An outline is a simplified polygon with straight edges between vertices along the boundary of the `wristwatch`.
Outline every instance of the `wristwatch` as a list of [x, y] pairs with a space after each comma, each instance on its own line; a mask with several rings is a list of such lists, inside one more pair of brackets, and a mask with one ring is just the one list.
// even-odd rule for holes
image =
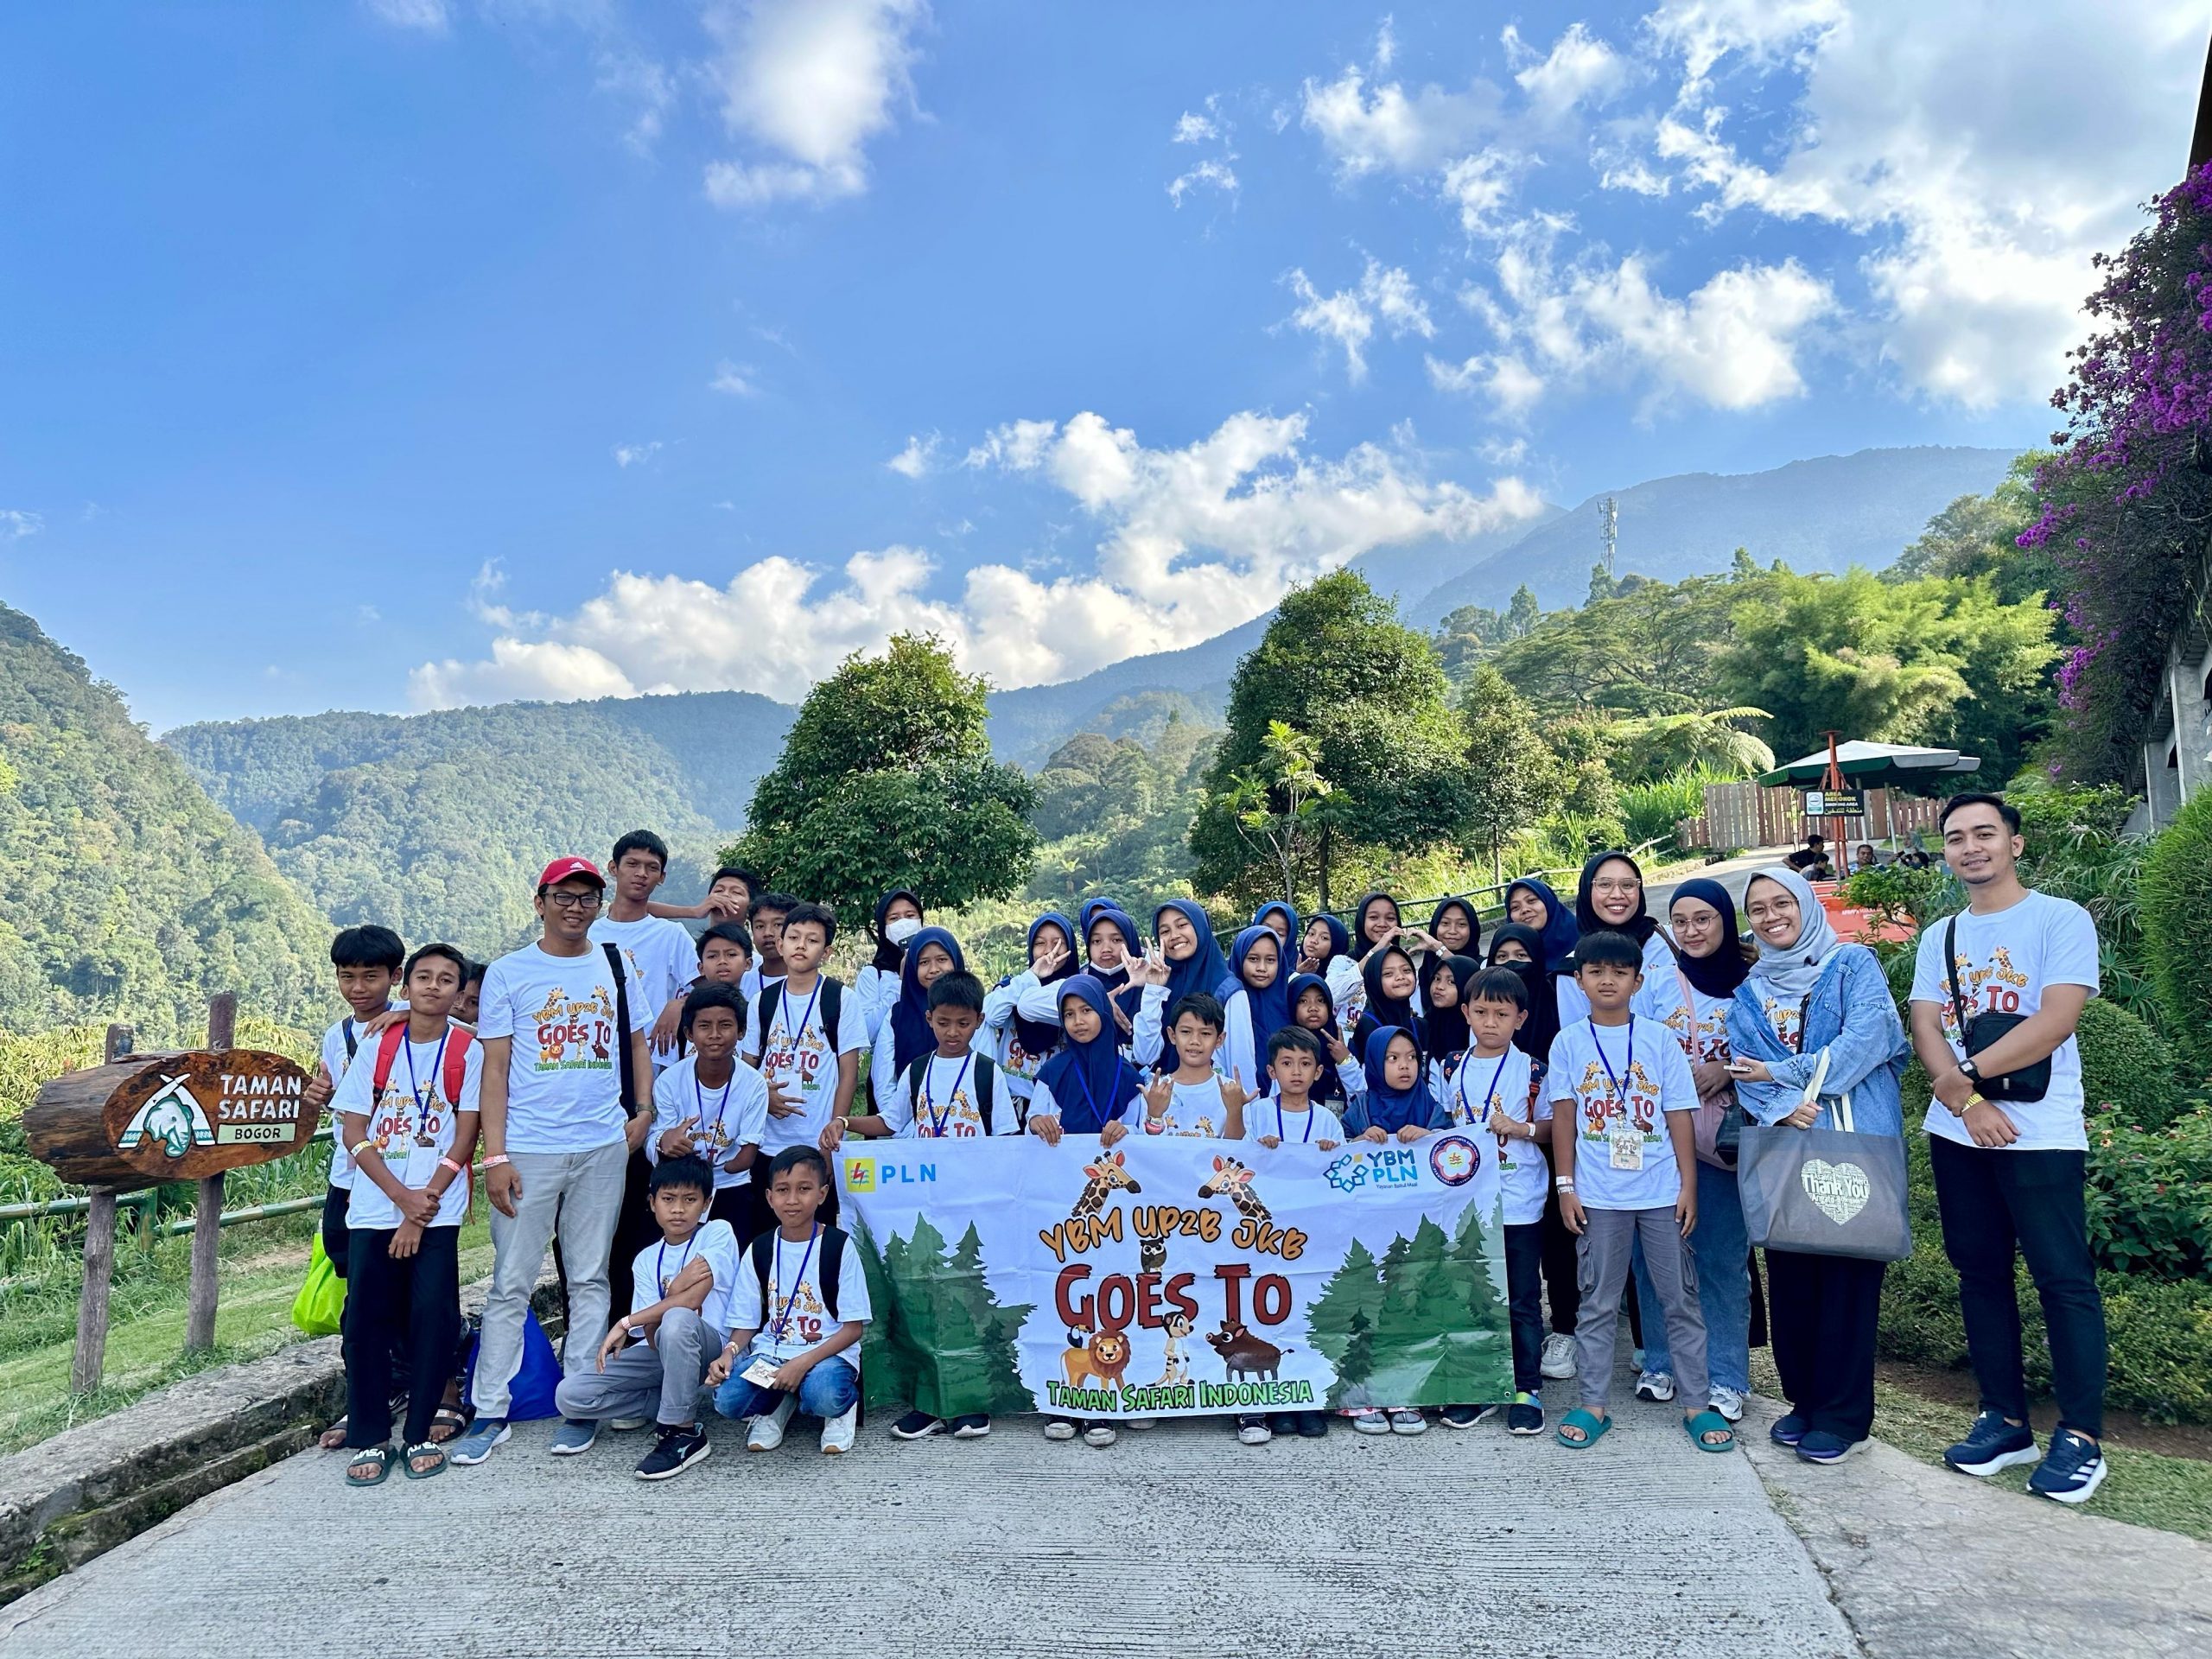
[[1979, 1084], [1982, 1079], [1977, 1062], [1970, 1056], [1962, 1059], [1960, 1063], [1959, 1069], [1970, 1081]]

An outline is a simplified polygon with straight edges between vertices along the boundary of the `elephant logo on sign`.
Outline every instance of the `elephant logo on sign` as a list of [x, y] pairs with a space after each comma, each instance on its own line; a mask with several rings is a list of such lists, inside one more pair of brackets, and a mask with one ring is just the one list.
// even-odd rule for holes
[[129, 1152], [149, 1138], [159, 1144], [168, 1159], [181, 1160], [195, 1147], [205, 1147], [215, 1145], [215, 1137], [202, 1108], [181, 1076], [164, 1077], [162, 1087], [136, 1111], [117, 1144], [118, 1152]]

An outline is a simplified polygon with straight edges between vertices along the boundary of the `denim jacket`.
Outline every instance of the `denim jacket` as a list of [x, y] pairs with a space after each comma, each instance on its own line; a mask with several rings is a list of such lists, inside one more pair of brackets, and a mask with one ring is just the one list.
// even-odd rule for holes
[[1885, 975], [1870, 949], [1847, 943], [1835, 950], [1815, 985], [1806, 1010], [1802, 1052], [1793, 1053], [1775, 1033], [1760, 998], [1757, 976], [1745, 980], [1726, 1016], [1731, 1048], [1736, 1056], [1764, 1061], [1776, 1080], [1770, 1083], [1738, 1081], [1737, 1094], [1749, 1117], [1769, 1125], [1797, 1108], [1825, 1047], [1831, 1056], [1815, 1128], [1834, 1128], [1832, 1101], [1848, 1091], [1855, 1130], [1865, 1134], [1903, 1135], [1899, 1077], [1910, 1052]]

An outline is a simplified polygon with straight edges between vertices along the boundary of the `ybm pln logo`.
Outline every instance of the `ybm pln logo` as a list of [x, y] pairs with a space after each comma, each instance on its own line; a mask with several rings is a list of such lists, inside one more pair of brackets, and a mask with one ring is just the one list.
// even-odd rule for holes
[[217, 1139], [204, 1109], [181, 1076], [165, 1078], [163, 1085], [136, 1110], [117, 1143], [118, 1152], [130, 1152], [149, 1139], [157, 1143], [170, 1160], [181, 1160], [193, 1148], [215, 1146]]
[[1416, 1155], [1411, 1147], [1389, 1147], [1374, 1151], [1357, 1150], [1345, 1153], [1324, 1169], [1325, 1179], [1338, 1191], [1350, 1193], [1365, 1187], [1399, 1187], [1418, 1184], [1421, 1178]]
[[865, 1156], [849, 1157], [844, 1166], [846, 1192], [852, 1193], [872, 1193], [904, 1185], [932, 1184], [938, 1179], [934, 1163], [908, 1164]]

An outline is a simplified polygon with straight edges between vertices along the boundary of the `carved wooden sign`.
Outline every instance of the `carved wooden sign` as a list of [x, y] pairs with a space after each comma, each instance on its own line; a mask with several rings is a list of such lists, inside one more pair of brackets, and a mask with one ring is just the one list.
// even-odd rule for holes
[[321, 1113], [302, 1098], [309, 1074], [287, 1057], [257, 1050], [133, 1055], [118, 1062], [65, 1074], [43, 1086], [22, 1119], [28, 1149], [67, 1181], [128, 1191], [167, 1182], [196, 1180], [226, 1171], [281, 1159], [305, 1147], [315, 1132]]

